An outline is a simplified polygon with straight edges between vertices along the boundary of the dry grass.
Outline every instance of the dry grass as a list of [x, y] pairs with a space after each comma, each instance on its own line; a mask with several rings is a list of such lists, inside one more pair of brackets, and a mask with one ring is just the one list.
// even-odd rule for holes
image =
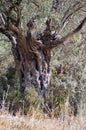
[[18, 113], [16, 117], [9, 115], [11, 114], [5, 113], [0, 115], [0, 130], [86, 130], [86, 118], [85, 118], [81, 116], [73, 117], [72, 115], [71, 117], [67, 115], [65, 115], [65, 117], [62, 115], [57, 119], [52, 116], [50, 119], [47, 115], [45, 115], [39, 112], [34, 112], [32, 116], [29, 115], [25, 116], [20, 116]]

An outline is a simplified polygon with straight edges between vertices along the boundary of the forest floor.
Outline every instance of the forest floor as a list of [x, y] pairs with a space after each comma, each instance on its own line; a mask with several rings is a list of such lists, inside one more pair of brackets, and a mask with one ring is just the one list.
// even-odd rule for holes
[[0, 117], [0, 130], [86, 130], [86, 118], [85, 118], [81, 116], [80, 115], [76, 117], [72, 116], [71, 117], [67, 115], [64, 116], [66, 117], [60, 116], [57, 120], [56, 118], [52, 116], [51, 118], [46, 115], [39, 113], [41, 114], [38, 114], [36, 113], [31, 116], [32, 115], [22, 116], [21, 116], [17, 114], [17, 116], [13, 116], [7, 113], [3, 113], [5, 114], [1, 114]]

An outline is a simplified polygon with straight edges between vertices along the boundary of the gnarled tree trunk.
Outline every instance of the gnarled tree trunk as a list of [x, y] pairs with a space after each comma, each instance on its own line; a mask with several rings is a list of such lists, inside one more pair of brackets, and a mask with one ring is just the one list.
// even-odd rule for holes
[[[15, 6], [9, 9], [9, 13], [9, 14], [2, 14], [1, 13], [0, 20], [1, 18], [0, 29], [0, 33], [2, 33], [7, 36], [10, 40], [12, 44], [12, 51], [14, 58], [17, 70], [18, 70], [20, 82], [20, 90], [23, 94], [26, 86], [30, 87], [31, 86], [38, 87], [42, 94], [45, 99], [46, 97], [47, 87], [49, 83], [50, 71], [50, 65], [51, 53], [52, 49], [63, 43], [70, 37], [79, 31], [82, 27], [86, 21], [86, 18], [84, 18], [78, 27], [70, 33], [64, 37], [59, 39], [60, 38], [56, 38], [51, 32], [50, 25], [51, 20], [50, 19], [46, 21], [46, 28], [43, 33], [42, 35], [41, 33], [38, 39], [36, 39], [32, 36], [31, 32], [33, 28], [33, 22], [31, 21], [28, 22], [27, 26], [28, 28], [27, 35], [24, 35], [21, 26], [21, 18], [20, 11], [19, 7]], [[16, 21], [14, 23], [14, 20], [8, 15], [10, 14], [12, 10], [17, 10], [16, 12], [18, 15], [18, 17]]]

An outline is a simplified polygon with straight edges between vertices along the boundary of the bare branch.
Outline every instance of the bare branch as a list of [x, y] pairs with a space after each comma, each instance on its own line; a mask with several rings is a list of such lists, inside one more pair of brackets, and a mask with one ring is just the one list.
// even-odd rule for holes
[[15, 26], [10, 22], [9, 25], [9, 30], [13, 32], [14, 34], [18, 35], [19, 31], [17, 27]]
[[57, 34], [57, 35], [61, 35], [60, 34], [69, 22], [70, 21], [66, 21], [62, 26], [58, 33]]
[[65, 13], [64, 14], [64, 15], [62, 19], [62, 26], [73, 14], [82, 8], [82, 4], [81, 6], [80, 2], [76, 3], [71, 7], [70, 5], [69, 7]]
[[79, 2], [75, 3], [71, 8], [71, 6], [68, 8], [64, 14], [64, 15], [61, 21], [61, 24], [58, 28], [58, 33], [61, 33], [62, 31], [69, 22], [69, 21], [73, 16], [75, 13], [82, 9], [85, 5], [81, 4], [81, 2]]
[[0, 20], [1, 18], [0, 24], [3, 24], [5, 27], [6, 22], [4, 17], [3, 14], [0, 14]]
[[56, 47], [61, 44], [62, 44], [69, 38], [70, 38], [75, 34], [80, 31], [83, 26], [86, 22], [86, 17], [85, 17], [76, 29], [73, 30], [73, 31], [62, 38], [61, 39], [57, 38], [58, 39], [52, 40], [49, 42], [51, 43], [47, 45], [47, 48], [52, 49]]
[[75, 34], [80, 31], [83, 26], [86, 22], [86, 17], [85, 17], [76, 29], [73, 30], [73, 31], [62, 38], [61, 41], [64, 42], [69, 38], [73, 36]]
[[32, 2], [35, 6], [39, 8], [39, 5], [36, 1], [32, 0]]
[[86, 12], [86, 10], [85, 9], [81, 9], [81, 11]]
[[13, 44], [15, 45], [16, 43], [16, 41], [12, 33], [8, 31], [3, 28], [0, 28], [0, 33], [4, 34], [12, 43]]

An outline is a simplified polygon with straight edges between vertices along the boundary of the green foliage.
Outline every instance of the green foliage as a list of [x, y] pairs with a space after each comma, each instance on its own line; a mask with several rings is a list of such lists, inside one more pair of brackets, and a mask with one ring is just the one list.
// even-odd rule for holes
[[3, 93], [4, 91], [7, 92], [10, 86], [10, 90], [12, 85], [14, 89], [15, 84], [16, 85], [17, 84], [15, 78], [16, 71], [15, 68], [9, 67], [7, 71], [6, 72], [6, 73], [1, 74], [0, 77], [0, 84], [1, 92], [0, 90], [1, 94], [1, 100], [3, 97]]
[[[63, 88], [62, 92], [62, 96], [65, 102], [66, 97], [68, 96], [69, 96], [69, 100], [70, 106], [71, 111], [75, 110], [75, 115], [76, 113], [76, 112], [80, 106], [81, 100], [82, 102], [82, 104], [86, 105], [86, 95], [85, 97], [86, 89], [86, 77], [85, 56], [85, 50], [84, 48], [86, 47], [84, 39], [83, 38], [83, 43], [80, 35], [80, 37], [81, 41], [78, 42], [70, 41], [70, 44], [68, 41], [67, 46], [66, 44], [64, 48], [64, 46], [54, 50], [54, 54], [53, 58], [51, 62], [52, 66], [52, 72], [50, 86], [53, 86], [55, 90], [58, 90], [59, 93], [59, 89]], [[56, 97], [56, 95], [57, 91], [55, 91], [54, 92], [55, 98], [58, 98], [58, 93]], [[64, 93], [66, 89], [66, 96]], [[77, 41], [78, 41], [77, 37], [76, 36]]]
[[30, 87], [28, 92], [26, 91], [22, 97], [23, 97], [22, 100], [23, 98], [24, 107], [24, 111], [25, 113], [30, 112], [31, 113], [34, 111], [32, 110], [37, 110], [38, 107], [41, 108], [41, 104], [42, 98], [40, 97], [35, 89]]
[[32, 88], [29, 89], [29, 92], [25, 92], [24, 94], [21, 94], [18, 88], [15, 90], [10, 90], [12, 91], [9, 90], [7, 94], [7, 101], [10, 102], [11, 106], [10, 104], [10, 109], [12, 109], [12, 104], [14, 107], [14, 111], [19, 111], [21, 108], [21, 113], [22, 113], [25, 114], [23, 113], [27, 114], [28, 112], [32, 113], [34, 109], [35, 111], [39, 106], [39, 109], [41, 105], [41, 101], [40, 97], [39, 97], [37, 92]]
[[48, 105], [50, 109], [54, 111], [54, 115], [56, 116], [60, 115], [63, 111], [65, 114], [65, 104], [67, 99], [68, 93], [68, 89], [63, 88], [65, 87], [59, 86], [61, 87], [53, 86], [53, 89], [50, 85], [49, 92]]

